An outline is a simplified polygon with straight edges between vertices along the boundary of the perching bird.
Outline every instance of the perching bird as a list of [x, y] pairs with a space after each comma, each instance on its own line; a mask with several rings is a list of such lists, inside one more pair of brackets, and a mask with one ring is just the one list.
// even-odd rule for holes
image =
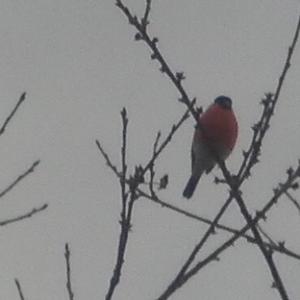
[[238, 125], [232, 109], [232, 102], [230, 98], [225, 96], [220, 96], [215, 99], [213, 104], [202, 114], [199, 117], [199, 123], [196, 127], [194, 134], [191, 152], [192, 170], [191, 176], [183, 192], [183, 196], [187, 198], [191, 198], [203, 172], [208, 173], [213, 169], [216, 164], [216, 154], [220, 159], [224, 160], [229, 156], [235, 145], [238, 133]]

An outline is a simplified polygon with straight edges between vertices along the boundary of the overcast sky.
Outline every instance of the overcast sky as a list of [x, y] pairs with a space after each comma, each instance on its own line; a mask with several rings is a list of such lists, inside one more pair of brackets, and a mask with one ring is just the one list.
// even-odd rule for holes
[[[134, 42], [134, 31], [112, 0], [48, 0], [40, 1], [1, 0], [0, 9], [0, 120], [4, 121], [23, 91], [27, 91], [27, 98], [1, 139], [0, 155], [1, 161], [0, 185], [3, 189], [38, 158], [42, 162], [34, 172], [1, 200], [0, 220], [15, 216], [45, 203], [49, 203], [49, 208], [33, 218], [1, 228], [0, 243], [0, 299], [19, 299], [13, 278], [19, 278], [26, 299], [35, 300], [67, 299], [65, 281], [64, 243], [69, 242], [71, 248], [72, 278], [75, 299], [104, 299], [114, 264], [119, 231], [120, 197], [119, 182], [107, 167], [95, 144], [95, 139], [99, 139], [113, 161], [120, 166], [121, 123], [119, 111], [126, 106], [129, 115], [128, 136], [128, 164], [131, 171], [135, 165], [146, 163], [151, 154], [153, 142], [158, 129], [167, 134], [186, 108], [177, 101], [178, 93], [166, 77], [158, 71], [158, 64], [149, 59], [149, 49], [142, 43]], [[230, 95], [239, 123], [240, 133], [237, 145], [227, 163], [232, 172], [237, 170], [242, 159], [242, 150], [247, 147], [252, 133], [250, 128], [259, 117], [262, 107], [258, 105], [265, 92], [274, 91], [295, 29], [299, 12], [299, 0], [204, 1], [192, 0], [153, 0], [153, 8], [150, 15], [150, 33], [159, 38], [159, 47], [174, 70], [185, 72], [187, 79], [184, 83], [189, 95], [197, 98], [197, 104], [206, 107], [220, 94]], [[140, 200], [135, 209], [122, 278], [114, 299], [155, 299], [167, 286], [207, 227], [145, 200]], [[261, 163], [254, 168], [254, 175], [244, 186], [244, 198], [250, 210], [260, 209], [272, 195], [272, 188], [285, 179], [286, 168], [296, 164], [300, 154], [299, 113], [300, 44], [295, 52], [270, 131], [265, 139]], [[176, 300], [187, 299], [242, 299], [280, 299], [275, 289], [271, 289], [272, 279], [260, 251], [254, 245], [240, 241], [221, 255], [221, 261], [210, 264], [171, 298]], [[218, 169], [202, 179], [193, 198], [189, 202], [182, 198], [182, 191], [190, 172], [190, 146], [194, 123], [191, 119], [183, 125], [157, 163], [157, 176], [169, 173], [170, 183], [167, 189], [159, 193], [161, 199], [212, 219], [226, 198], [227, 187], [213, 185], [214, 175], [221, 175]], [[287, 199], [282, 198], [280, 203], [273, 209], [264, 227], [276, 241], [286, 239], [286, 246], [300, 254], [300, 215]], [[276, 254], [275, 259], [291, 299], [299, 299], [300, 261]], [[232, 205], [222, 220], [225, 224], [238, 228], [245, 224], [236, 205]], [[219, 232], [202, 251], [201, 258], [231, 235]], [[135, 12], [142, 13], [144, 5], [142, 0], [123, 1]], [[293, 194], [300, 200], [300, 192]]]

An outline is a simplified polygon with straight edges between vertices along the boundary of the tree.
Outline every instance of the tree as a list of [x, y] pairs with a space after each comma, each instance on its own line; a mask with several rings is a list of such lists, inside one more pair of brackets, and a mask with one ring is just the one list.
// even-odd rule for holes
[[[127, 165], [127, 134], [128, 116], [125, 107], [121, 113], [123, 127], [122, 136], [121, 159], [121, 167], [119, 168], [114, 164], [100, 142], [96, 141], [97, 146], [109, 167], [120, 181], [121, 195], [121, 225], [116, 262], [106, 297], [107, 300], [112, 299], [115, 290], [120, 280], [125, 257], [135, 204], [140, 198], [145, 198], [176, 212], [209, 225], [208, 229], [185, 260], [181, 268], [156, 299], [162, 300], [167, 299], [206, 266], [210, 263], [219, 259], [221, 254], [240, 238], [244, 238], [260, 251], [268, 269], [273, 282], [272, 287], [276, 289], [281, 299], [290, 299], [288, 290], [281, 275], [274, 257], [278, 253], [299, 259], [300, 255], [286, 248], [284, 241], [276, 243], [263, 228], [260, 221], [267, 219], [267, 214], [284, 195], [295, 205], [295, 209], [299, 210], [299, 205], [294, 195], [299, 186], [297, 181], [300, 175], [300, 166], [299, 162], [286, 170], [287, 175], [273, 191], [273, 196], [265, 202], [263, 206], [258, 209], [256, 215], [252, 216], [245, 202], [243, 192], [243, 183], [248, 180], [254, 171], [254, 167], [259, 161], [264, 139], [270, 127], [272, 118], [279, 101], [281, 90], [291, 63], [291, 59], [297, 42], [300, 28], [300, 18], [299, 18], [295, 33], [281, 74], [275, 91], [266, 94], [261, 101], [262, 111], [260, 118], [252, 127], [253, 133], [249, 146], [243, 153], [243, 159], [240, 164], [240, 168], [236, 174], [232, 174], [222, 160], [216, 157], [219, 166], [222, 172], [222, 178], [215, 178], [215, 183], [228, 185], [229, 191], [225, 202], [221, 207], [217, 215], [213, 219], [204, 218], [161, 200], [158, 191], [167, 187], [169, 175], [165, 174], [157, 181], [155, 165], [157, 159], [169, 144], [179, 128], [191, 114], [197, 125], [197, 115], [203, 109], [196, 107], [196, 99], [189, 96], [183, 84], [185, 77], [183, 72], [174, 72], [158, 45], [159, 39], [150, 35], [148, 31], [149, 19], [151, 8], [151, 0], [147, 0], [143, 16], [140, 18], [132, 14], [130, 10], [121, 0], [117, 0], [116, 5], [126, 17], [131, 25], [136, 29], [135, 40], [144, 42], [151, 51], [151, 59], [158, 62], [160, 66], [160, 71], [166, 75], [180, 95], [179, 101], [185, 106], [185, 110], [181, 118], [171, 129], [169, 133], [163, 140], [159, 131], [154, 142], [152, 155], [145, 165], [137, 165], [133, 174], [128, 174]], [[233, 201], [237, 203], [241, 214], [245, 220], [246, 224], [243, 228], [237, 229], [222, 225], [221, 219]], [[197, 256], [209, 238], [215, 237], [216, 229], [231, 232], [232, 236], [203, 259], [199, 260]]]
[[[30, 218], [36, 214], [45, 210], [49, 206], [46, 203], [36, 208], [33, 208], [29, 211], [25, 213], [0, 221], [0, 226], [5, 226], [17, 222]], [[34, 172], [36, 167], [40, 164], [40, 160], [35, 160], [29, 168], [22, 173], [5, 188], [0, 192], [0, 198], [4, 197], [8, 193], [13, 189], [24, 179], [30, 174]], [[14, 118], [17, 111], [25, 99], [26, 95], [24, 92], [20, 97], [15, 106], [10, 113], [3, 123], [0, 129], [0, 136], [4, 134], [8, 125], [12, 120]], [[14, 279], [21, 299], [25, 299], [22, 293], [21, 286], [18, 279]]]

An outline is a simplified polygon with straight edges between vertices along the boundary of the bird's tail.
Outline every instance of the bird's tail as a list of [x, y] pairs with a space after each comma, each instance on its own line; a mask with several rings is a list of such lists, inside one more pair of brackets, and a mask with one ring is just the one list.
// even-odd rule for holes
[[183, 192], [183, 196], [188, 199], [192, 197], [193, 194], [201, 176], [201, 174], [199, 175], [191, 175], [191, 176]]

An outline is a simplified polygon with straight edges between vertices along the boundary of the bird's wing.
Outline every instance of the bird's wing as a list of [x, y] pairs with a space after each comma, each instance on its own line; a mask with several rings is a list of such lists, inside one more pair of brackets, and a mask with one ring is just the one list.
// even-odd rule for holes
[[195, 164], [195, 155], [192, 147], [191, 152], [191, 169], [193, 172], [193, 167]]

